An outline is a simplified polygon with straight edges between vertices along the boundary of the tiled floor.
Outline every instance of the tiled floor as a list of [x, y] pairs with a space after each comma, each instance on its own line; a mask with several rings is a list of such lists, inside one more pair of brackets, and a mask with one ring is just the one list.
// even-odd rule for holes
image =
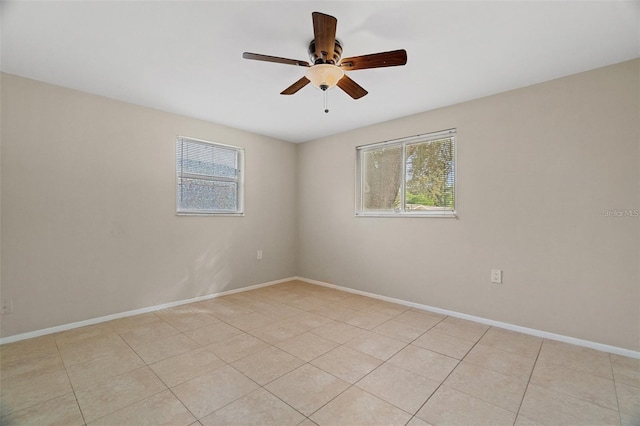
[[130, 425], [153, 424], [192, 425], [272, 424], [277, 425], [355, 425], [359, 424], [438, 425], [640, 425], [640, 361], [443, 316], [301, 282], [292, 282], [1, 346], [1, 420], [5, 425]]

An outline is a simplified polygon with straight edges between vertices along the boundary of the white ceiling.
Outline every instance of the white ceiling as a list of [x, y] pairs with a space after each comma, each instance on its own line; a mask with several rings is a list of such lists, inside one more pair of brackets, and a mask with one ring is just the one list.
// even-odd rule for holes
[[[209, 121], [293, 142], [301, 142], [400, 117], [584, 71], [638, 57], [640, 52], [640, 1], [292, 1], [126, 1], [1, 1], [1, 71]], [[342, 41], [344, 57], [405, 48], [408, 53], [408, 64], [402, 67], [352, 71], [348, 75], [370, 92], [363, 99], [353, 100], [338, 88], [329, 92], [330, 114], [324, 114], [322, 93], [310, 85], [291, 97], [278, 94], [302, 76], [306, 68], [241, 59], [245, 51], [308, 61], [307, 46], [313, 36], [311, 13], [315, 10], [337, 17], [337, 37]]]

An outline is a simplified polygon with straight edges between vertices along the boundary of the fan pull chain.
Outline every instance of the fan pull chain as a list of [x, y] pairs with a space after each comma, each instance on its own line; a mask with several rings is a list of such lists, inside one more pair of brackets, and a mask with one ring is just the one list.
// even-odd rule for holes
[[327, 113], [329, 112], [328, 105], [328, 90], [324, 90], [324, 112]]

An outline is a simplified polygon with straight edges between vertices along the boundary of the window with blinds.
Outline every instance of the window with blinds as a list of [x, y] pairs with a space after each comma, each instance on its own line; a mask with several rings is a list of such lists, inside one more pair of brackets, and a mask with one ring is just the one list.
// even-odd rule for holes
[[177, 200], [177, 214], [212, 214], [243, 215], [243, 172], [244, 150], [238, 147], [220, 144], [178, 136], [176, 146]]
[[357, 185], [356, 216], [424, 216], [455, 217], [456, 213], [456, 129], [449, 130], [357, 147]]

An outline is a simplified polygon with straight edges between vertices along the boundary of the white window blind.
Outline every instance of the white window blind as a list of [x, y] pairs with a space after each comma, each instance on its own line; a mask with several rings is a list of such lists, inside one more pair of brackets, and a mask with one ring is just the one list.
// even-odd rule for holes
[[357, 189], [356, 214], [362, 216], [456, 216], [456, 183], [455, 179], [456, 141], [456, 130], [452, 129], [446, 131], [416, 136], [358, 147], [357, 152]]
[[184, 214], [224, 214], [241, 215], [243, 211], [243, 171], [244, 149], [237, 147], [178, 136], [176, 147], [177, 197], [177, 212]]

